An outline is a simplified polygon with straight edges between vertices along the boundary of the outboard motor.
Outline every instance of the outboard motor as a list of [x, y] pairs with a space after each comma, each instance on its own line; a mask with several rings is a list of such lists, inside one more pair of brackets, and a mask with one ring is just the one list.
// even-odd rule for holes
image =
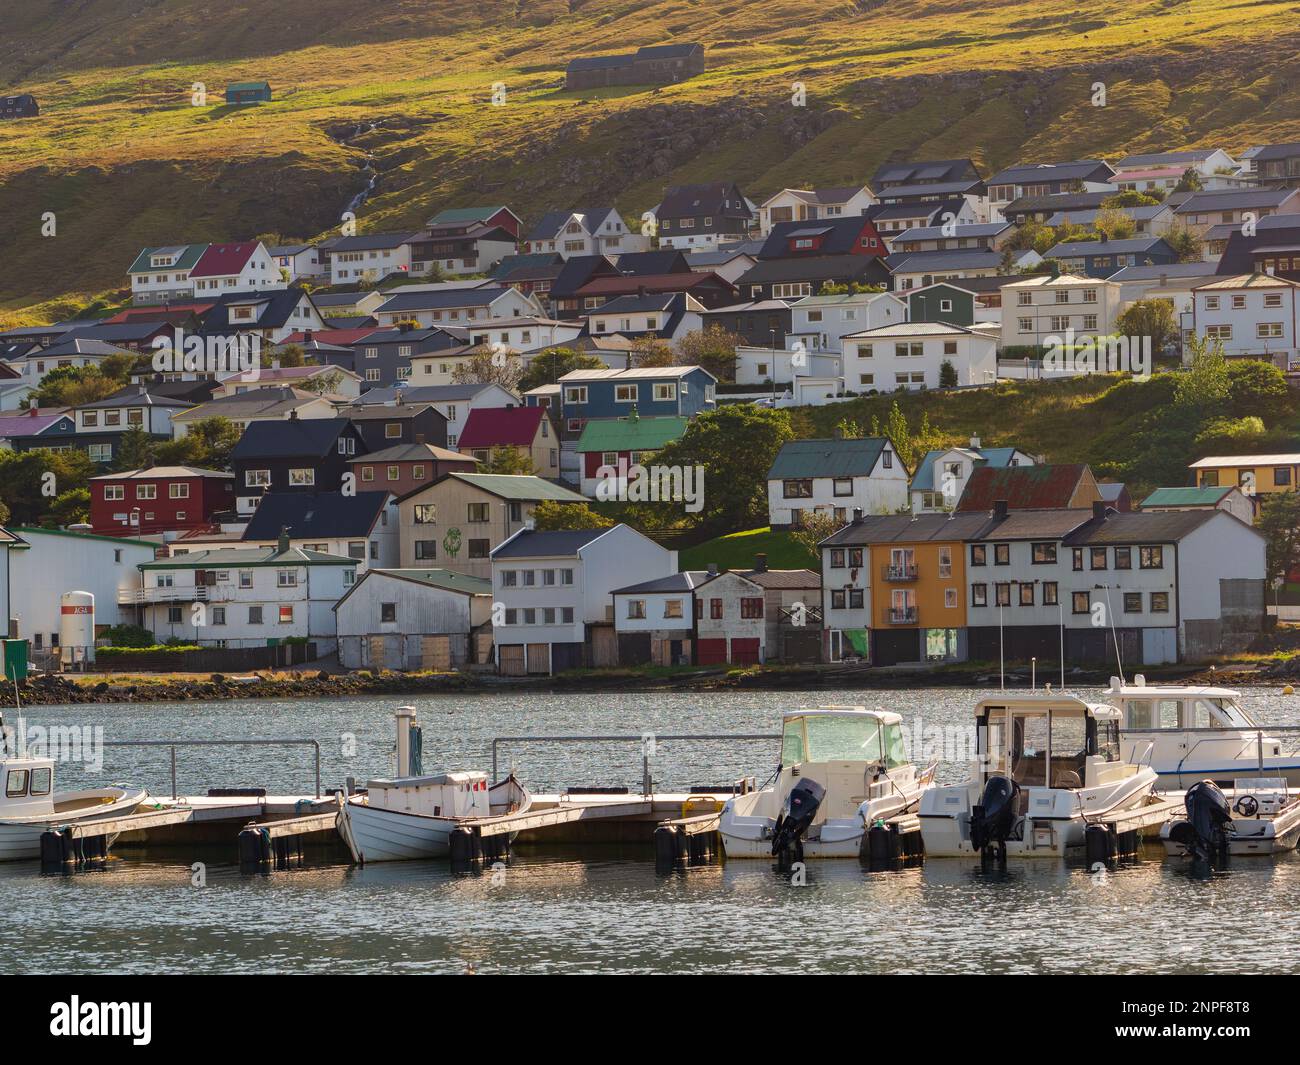
[[791, 788], [782, 813], [778, 818], [773, 832], [772, 854], [786, 864], [803, 859], [802, 837], [812, 822], [825, 796], [826, 788], [812, 778], [803, 778]]
[[1232, 813], [1229, 803], [1219, 787], [1208, 779], [1188, 788], [1185, 797], [1187, 818], [1174, 823], [1170, 829], [1169, 838], [1181, 845], [1195, 861], [1225, 863], [1228, 855], [1228, 836], [1231, 831]]
[[972, 808], [970, 824], [970, 838], [973, 848], [983, 855], [995, 850], [999, 860], [1005, 860], [1005, 844], [1008, 839], [1015, 838], [1013, 834], [1017, 820], [1018, 797], [1021, 789], [1015, 781], [1006, 776], [995, 775], [988, 778], [980, 804]]

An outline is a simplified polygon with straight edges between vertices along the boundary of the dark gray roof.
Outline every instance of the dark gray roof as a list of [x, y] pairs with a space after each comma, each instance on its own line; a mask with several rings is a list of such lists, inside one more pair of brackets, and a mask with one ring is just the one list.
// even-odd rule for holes
[[347, 418], [289, 419], [282, 421], [258, 421], [250, 423], [231, 452], [232, 460], [255, 460], [263, 458], [322, 457], [336, 448], [340, 434], [346, 432], [349, 422]]
[[271, 493], [264, 496], [249, 521], [242, 538], [246, 541], [262, 541], [275, 540], [283, 527], [288, 527], [290, 538], [310, 540], [368, 536], [378, 520], [389, 495], [383, 491], [364, 491], [349, 495], [339, 492], [311, 493], [291, 492]]
[[1170, 278], [1204, 277], [1213, 276], [1215, 269], [1215, 264], [1211, 262], [1198, 261], [1196, 262], [1142, 265], [1126, 267], [1109, 276], [1108, 280], [1121, 283], [1131, 281], [1158, 280], [1163, 276]]
[[490, 286], [470, 289], [462, 288], [439, 291], [413, 292], [397, 292], [377, 309], [375, 313], [457, 307], [487, 306], [512, 289], [504, 287]]
[[914, 542], [975, 539], [989, 520], [988, 514], [952, 513], [953, 514], [891, 515], [864, 516], [861, 521], [848, 524], [823, 540], [819, 546], [830, 547], [895, 542]]
[[861, 476], [869, 475], [876, 465], [887, 441], [884, 437], [867, 437], [855, 439], [812, 439], [791, 441], [783, 445], [767, 474], [767, 480]]
[[858, 278], [871, 271], [875, 265], [876, 256], [842, 255], [770, 259], [759, 262], [739, 278], [736, 283], [738, 287], [772, 281], [776, 282], [830, 279], [844, 277]]
[[1214, 519], [1221, 512], [1212, 510], [1109, 512], [1104, 520], [1092, 520], [1069, 536], [1065, 542], [1071, 546], [1101, 544], [1133, 544], [1167, 542], [1176, 542], [1193, 532], [1206, 522]]
[[1177, 207], [1175, 214], [1181, 214], [1222, 211], [1258, 207], [1277, 207], [1296, 194], [1297, 190], [1293, 188], [1273, 189], [1244, 189], [1200, 192], [1192, 194]]
[[606, 533], [609, 529], [591, 529], [587, 530], [554, 530], [546, 531], [524, 530], [492, 551], [491, 558], [513, 558], [575, 556], [580, 549]]
[[1040, 164], [1020, 164], [1004, 169], [986, 179], [988, 185], [1024, 184], [1028, 183], [1082, 180], [1089, 177], [1100, 169], [1113, 174], [1113, 169], [1101, 159], [1087, 159], [1060, 163]]
[[672, 575], [612, 590], [612, 595], [628, 594], [641, 594], [667, 592], [679, 592], [691, 591], [709, 579], [708, 571], [683, 571]]

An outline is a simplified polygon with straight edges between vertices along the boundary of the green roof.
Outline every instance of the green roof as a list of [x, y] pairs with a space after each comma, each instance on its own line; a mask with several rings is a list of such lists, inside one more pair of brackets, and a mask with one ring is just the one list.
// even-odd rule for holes
[[587, 422], [576, 446], [577, 452], [632, 451], [656, 450], [680, 437], [686, 430], [688, 419], [684, 417], [665, 416], [640, 418], [596, 419]]
[[234, 83], [226, 85], [226, 91], [270, 90], [270, 84], [266, 81], [251, 81], [245, 82]]
[[888, 442], [883, 436], [845, 439], [834, 438], [790, 441], [783, 446], [767, 475], [767, 480], [862, 476], [870, 475]]
[[185, 248], [176, 263], [165, 269], [189, 269], [196, 265], [199, 259], [209, 246], [205, 243], [201, 244], [175, 245], [168, 245], [143, 248], [129, 268], [127, 273], [139, 273], [161, 268], [152, 267], [149, 262], [149, 257], [157, 252], [177, 248]]
[[549, 500], [568, 502], [590, 502], [587, 498], [571, 490], [540, 477], [529, 475], [476, 474], [457, 471], [450, 473], [448, 477], [458, 479], [504, 499], [526, 501]]
[[1233, 489], [1229, 486], [1208, 486], [1206, 487], [1169, 487], [1156, 489], [1139, 504], [1139, 508], [1157, 507], [1216, 506]]
[[291, 547], [283, 552], [276, 547], [263, 549], [227, 548], [193, 552], [139, 564], [140, 570], [218, 568], [241, 569], [265, 567], [308, 565], [337, 565], [356, 566], [359, 560], [339, 555]]

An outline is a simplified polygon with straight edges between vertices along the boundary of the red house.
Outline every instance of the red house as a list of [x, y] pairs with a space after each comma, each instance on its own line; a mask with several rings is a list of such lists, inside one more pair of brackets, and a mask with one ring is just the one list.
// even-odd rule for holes
[[546, 408], [535, 406], [526, 407], [480, 408], [471, 410], [457, 442], [458, 451], [485, 463], [490, 462], [495, 449], [513, 449], [531, 462], [536, 475], [551, 479], [559, 477], [559, 441], [554, 425]]
[[90, 479], [90, 524], [96, 534], [114, 536], [160, 536], [200, 529], [210, 525], [214, 514], [235, 509], [234, 474], [196, 468], [172, 466], [101, 475]]
[[844, 255], [885, 256], [888, 250], [870, 215], [853, 215], [840, 218], [785, 222], [775, 224], [758, 254], [759, 259], [771, 259]]

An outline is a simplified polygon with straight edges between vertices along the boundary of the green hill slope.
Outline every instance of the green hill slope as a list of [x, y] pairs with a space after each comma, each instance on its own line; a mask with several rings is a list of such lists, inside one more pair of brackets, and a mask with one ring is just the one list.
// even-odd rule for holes
[[[1151, 3], [861, 0], [826, 7], [787, 0], [556, 0], [463, 4], [455, 0], [405, 0], [366, 6], [347, 0], [234, 0], [217, 11], [201, 0], [24, 0], [0, 42], [0, 85], [35, 92], [44, 108], [40, 118], [0, 126], [0, 312], [52, 313], [123, 284], [123, 271], [141, 244], [278, 234], [308, 238], [329, 231], [363, 180], [359, 169], [369, 154], [380, 174], [379, 187], [361, 212], [361, 231], [418, 224], [442, 206], [505, 201], [531, 222], [547, 207], [610, 201], [631, 217], [651, 207], [669, 182], [732, 175], [753, 198], [786, 186], [863, 180], [889, 156], [972, 157], [983, 166], [1191, 144], [1241, 147], [1267, 140], [1300, 139], [1300, 97], [1287, 89], [1297, 70], [1300, 5], [1266, 0], [1156, 0]], [[567, 58], [668, 40], [700, 40], [709, 48], [706, 74], [676, 87], [561, 92]], [[268, 106], [233, 111], [217, 103], [228, 80], [270, 79], [277, 99]], [[213, 104], [190, 106], [195, 82], [206, 84]], [[41, 237], [42, 215], [56, 213], [57, 237]], [[1093, 107], [1093, 85], [1106, 84], [1107, 106]], [[795, 81], [806, 87], [806, 107], [790, 103]], [[492, 85], [505, 83], [506, 105], [492, 106]]]

